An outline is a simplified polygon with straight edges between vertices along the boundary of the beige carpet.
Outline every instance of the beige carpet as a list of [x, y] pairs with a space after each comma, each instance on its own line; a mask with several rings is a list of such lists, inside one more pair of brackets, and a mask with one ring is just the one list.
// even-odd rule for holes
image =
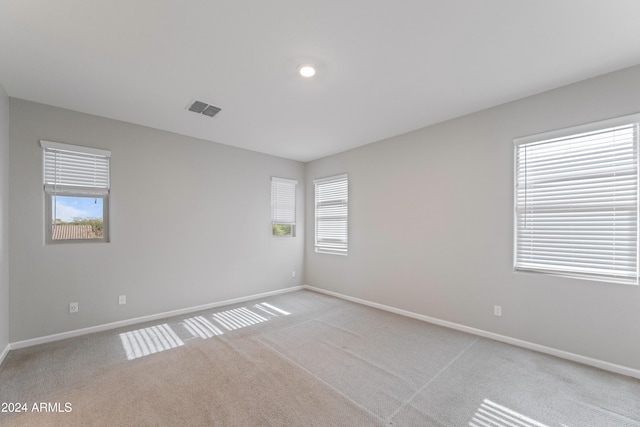
[[[307, 291], [299, 291], [270, 298], [10, 352], [0, 369], [0, 402], [27, 403], [26, 413], [0, 413], [0, 426], [144, 426], [357, 426], [375, 425], [505, 427], [576, 426], [640, 426], [640, 381], [628, 378]], [[41, 403], [52, 412], [35, 412]]]

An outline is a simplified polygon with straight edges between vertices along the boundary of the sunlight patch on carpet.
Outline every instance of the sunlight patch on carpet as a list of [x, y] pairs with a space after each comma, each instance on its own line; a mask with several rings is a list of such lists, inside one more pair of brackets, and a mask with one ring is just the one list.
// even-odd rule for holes
[[498, 404], [488, 399], [484, 399], [469, 423], [469, 427], [548, 427], [547, 425], [526, 416], [505, 406]]
[[[287, 311], [265, 302], [253, 305], [251, 310], [245, 306], [204, 315], [194, 316], [183, 320], [173, 325], [175, 329], [180, 326], [189, 333], [183, 336], [184, 339], [195, 338], [207, 339], [240, 329], [266, 322], [275, 317], [291, 315]], [[183, 341], [170, 325], [163, 324], [121, 333], [120, 338], [128, 360], [132, 360], [171, 349], [183, 346]]]
[[246, 327], [267, 321], [268, 319], [249, 310], [245, 307], [234, 309], [216, 313], [212, 315], [213, 319], [229, 331]]
[[128, 360], [131, 360], [177, 347], [183, 346], [184, 342], [182, 341], [168, 324], [163, 324], [150, 327], [138, 329], [120, 334], [120, 338]]
[[192, 318], [186, 319], [184, 321], [184, 327], [195, 337], [199, 337], [205, 339], [213, 337], [213, 336], [222, 335], [223, 333], [219, 328], [214, 325], [208, 320], [202, 316], [197, 316]]
[[277, 312], [283, 315], [290, 315], [290, 313], [272, 305], [268, 303], [264, 302], [260, 304], [256, 304], [255, 307], [260, 309], [266, 312], [271, 315], [275, 316], [279, 316], [271, 311], [273, 311]]

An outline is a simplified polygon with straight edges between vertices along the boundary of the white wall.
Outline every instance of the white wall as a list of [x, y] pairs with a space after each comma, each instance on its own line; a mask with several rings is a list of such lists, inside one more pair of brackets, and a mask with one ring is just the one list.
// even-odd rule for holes
[[9, 245], [8, 239], [9, 221], [9, 135], [9, 98], [0, 84], [0, 363], [2, 360], [2, 356], [9, 343]]
[[[10, 137], [11, 156], [9, 221], [10, 225], [10, 341], [14, 342], [107, 323], [281, 289], [301, 284], [304, 248], [304, 164], [130, 124], [11, 98]], [[39, 144], [40, 139], [107, 149], [112, 151], [110, 214], [110, 243], [44, 245], [44, 193], [42, 189], [42, 151]], [[270, 176], [298, 179], [299, 232], [296, 238], [271, 237], [270, 210]], [[78, 301], [79, 314], [68, 314], [68, 303]], [[127, 294], [127, 304], [120, 307], [117, 303], [120, 294]], [[297, 270], [297, 278], [291, 278], [291, 270]]]
[[[306, 170], [307, 202], [306, 284], [374, 302], [640, 370], [640, 287], [513, 272], [513, 138], [633, 113], [640, 112], [640, 67], [634, 67], [446, 122], [309, 163]], [[347, 257], [313, 253], [313, 179], [348, 172], [350, 189], [350, 249]], [[493, 317], [493, 305], [502, 305], [503, 317]]]

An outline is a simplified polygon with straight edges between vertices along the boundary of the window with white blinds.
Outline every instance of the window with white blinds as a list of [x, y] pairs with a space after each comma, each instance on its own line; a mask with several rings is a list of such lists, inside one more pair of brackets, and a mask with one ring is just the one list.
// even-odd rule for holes
[[296, 212], [296, 189], [297, 181], [291, 179], [272, 177], [271, 182], [271, 210], [272, 234], [276, 236], [295, 236]]
[[110, 185], [109, 167], [110, 151], [47, 141], [40, 141], [44, 151], [44, 180], [45, 190], [50, 193], [63, 194], [71, 193], [77, 194], [104, 195], [108, 193]]
[[108, 214], [110, 183], [110, 151], [41, 140], [43, 151], [43, 176], [45, 196], [45, 239], [47, 243], [93, 242], [107, 242], [109, 226]]
[[346, 174], [327, 178], [314, 180], [315, 194], [315, 252], [347, 255], [348, 249], [348, 176]]
[[638, 284], [638, 134], [639, 114], [515, 140], [515, 269], [621, 283]]

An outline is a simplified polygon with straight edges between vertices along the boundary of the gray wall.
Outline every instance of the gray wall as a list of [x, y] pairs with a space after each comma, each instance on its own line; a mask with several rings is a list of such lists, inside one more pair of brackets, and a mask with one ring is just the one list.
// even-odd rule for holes
[[[11, 342], [240, 297], [301, 285], [304, 249], [304, 164], [130, 124], [11, 98], [10, 103], [10, 145], [11, 153], [9, 221]], [[107, 244], [92, 243], [44, 245], [44, 193], [42, 187], [42, 150], [39, 144], [40, 139], [107, 149], [112, 151], [110, 214], [111, 242]], [[296, 238], [271, 237], [270, 212], [270, 179], [271, 175], [298, 179], [299, 232]], [[68, 314], [68, 303], [78, 301], [80, 313]], [[117, 306], [119, 294], [127, 294], [127, 305]], [[291, 270], [296, 270], [297, 278], [291, 278]]]
[[[633, 113], [640, 112], [640, 67], [634, 67], [446, 122], [309, 163], [306, 170], [307, 200], [306, 284], [413, 312], [633, 368], [640, 369], [640, 287], [513, 272], [513, 138]], [[348, 172], [350, 189], [350, 249], [347, 257], [313, 253], [313, 179]], [[493, 317], [493, 305], [502, 305], [503, 317]]]
[[6, 349], [9, 342], [9, 246], [8, 240], [9, 220], [9, 138], [9, 98], [0, 84], [0, 355]]

